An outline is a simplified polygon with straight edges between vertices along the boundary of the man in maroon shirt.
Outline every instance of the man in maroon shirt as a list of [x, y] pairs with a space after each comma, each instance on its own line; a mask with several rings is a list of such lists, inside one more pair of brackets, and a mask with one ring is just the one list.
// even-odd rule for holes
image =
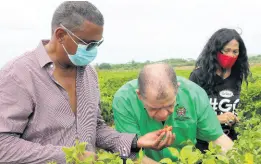
[[52, 36], [50, 41], [45, 40], [40, 42], [37, 48], [18, 57], [7, 64], [0, 71], [0, 163], [26, 163], [41, 164], [51, 161], [55, 161], [59, 163], [65, 163], [65, 157], [61, 148], [65, 146], [73, 146], [77, 138], [81, 142], [88, 142], [85, 154], [80, 158], [84, 159], [95, 152], [96, 146], [115, 152], [120, 152], [121, 155], [128, 156], [141, 146], [158, 150], [172, 143], [174, 139], [173, 134], [167, 136], [165, 140], [161, 141], [163, 135], [159, 132], [153, 132], [143, 136], [139, 140], [135, 134], [119, 133], [107, 126], [101, 116], [100, 109], [100, 100], [97, 76], [95, 70], [88, 64], [95, 59], [97, 53], [97, 49], [103, 40], [103, 26], [104, 22], [103, 17], [99, 10], [89, 2], [83, 1], [66, 1], [57, 8], [53, 16], [52, 25]]

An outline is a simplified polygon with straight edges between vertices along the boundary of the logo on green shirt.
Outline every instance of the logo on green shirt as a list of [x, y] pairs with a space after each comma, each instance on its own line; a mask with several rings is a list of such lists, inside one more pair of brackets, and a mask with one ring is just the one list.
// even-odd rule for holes
[[176, 116], [175, 120], [181, 120], [181, 121], [190, 119], [190, 118], [186, 116], [186, 109], [183, 107], [178, 107], [176, 111], [177, 113], [177, 118]]

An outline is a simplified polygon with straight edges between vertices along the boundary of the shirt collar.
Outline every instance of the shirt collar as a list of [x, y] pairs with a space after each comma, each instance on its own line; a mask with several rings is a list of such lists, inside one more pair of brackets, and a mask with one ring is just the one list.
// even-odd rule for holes
[[46, 51], [45, 47], [43, 46], [45, 45], [50, 41], [48, 40], [41, 40], [37, 47], [35, 51], [36, 51], [36, 55], [39, 63], [41, 67], [45, 67], [47, 64], [52, 63], [53, 63]]
[[[42, 68], [46, 66], [46, 65], [50, 65], [52, 69], [53, 65], [53, 62], [46, 51], [45, 47], [44, 46], [51, 40], [41, 40], [36, 49], [35, 50], [37, 58], [38, 61], [41, 67]], [[80, 69], [85, 70], [88, 65], [86, 66], [79, 66]]]

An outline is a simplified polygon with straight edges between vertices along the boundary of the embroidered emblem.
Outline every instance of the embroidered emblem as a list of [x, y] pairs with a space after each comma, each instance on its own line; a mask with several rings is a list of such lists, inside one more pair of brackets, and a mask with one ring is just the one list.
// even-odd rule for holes
[[176, 116], [175, 120], [181, 120], [182, 121], [190, 119], [190, 118], [186, 116], [187, 111], [186, 110], [184, 107], [178, 107], [176, 110], [177, 114], [177, 118]]
[[185, 116], [186, 112], [186, 109], [183, 107], [181, 107], [177, 109], [177, 115], [178, 117], [182, 117]]

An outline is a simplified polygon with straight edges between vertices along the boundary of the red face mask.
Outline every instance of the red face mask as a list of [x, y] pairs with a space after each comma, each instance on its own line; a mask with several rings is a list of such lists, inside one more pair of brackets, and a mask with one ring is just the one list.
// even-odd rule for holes
[[221, 52], [218, 52], [217, 57], [217, 59], [222, 68], [229, 69], [227, 68], [232, 68], [232, 67], [235, 63], [238, 57], [239, 56], [233, 57], [220, 53]]

